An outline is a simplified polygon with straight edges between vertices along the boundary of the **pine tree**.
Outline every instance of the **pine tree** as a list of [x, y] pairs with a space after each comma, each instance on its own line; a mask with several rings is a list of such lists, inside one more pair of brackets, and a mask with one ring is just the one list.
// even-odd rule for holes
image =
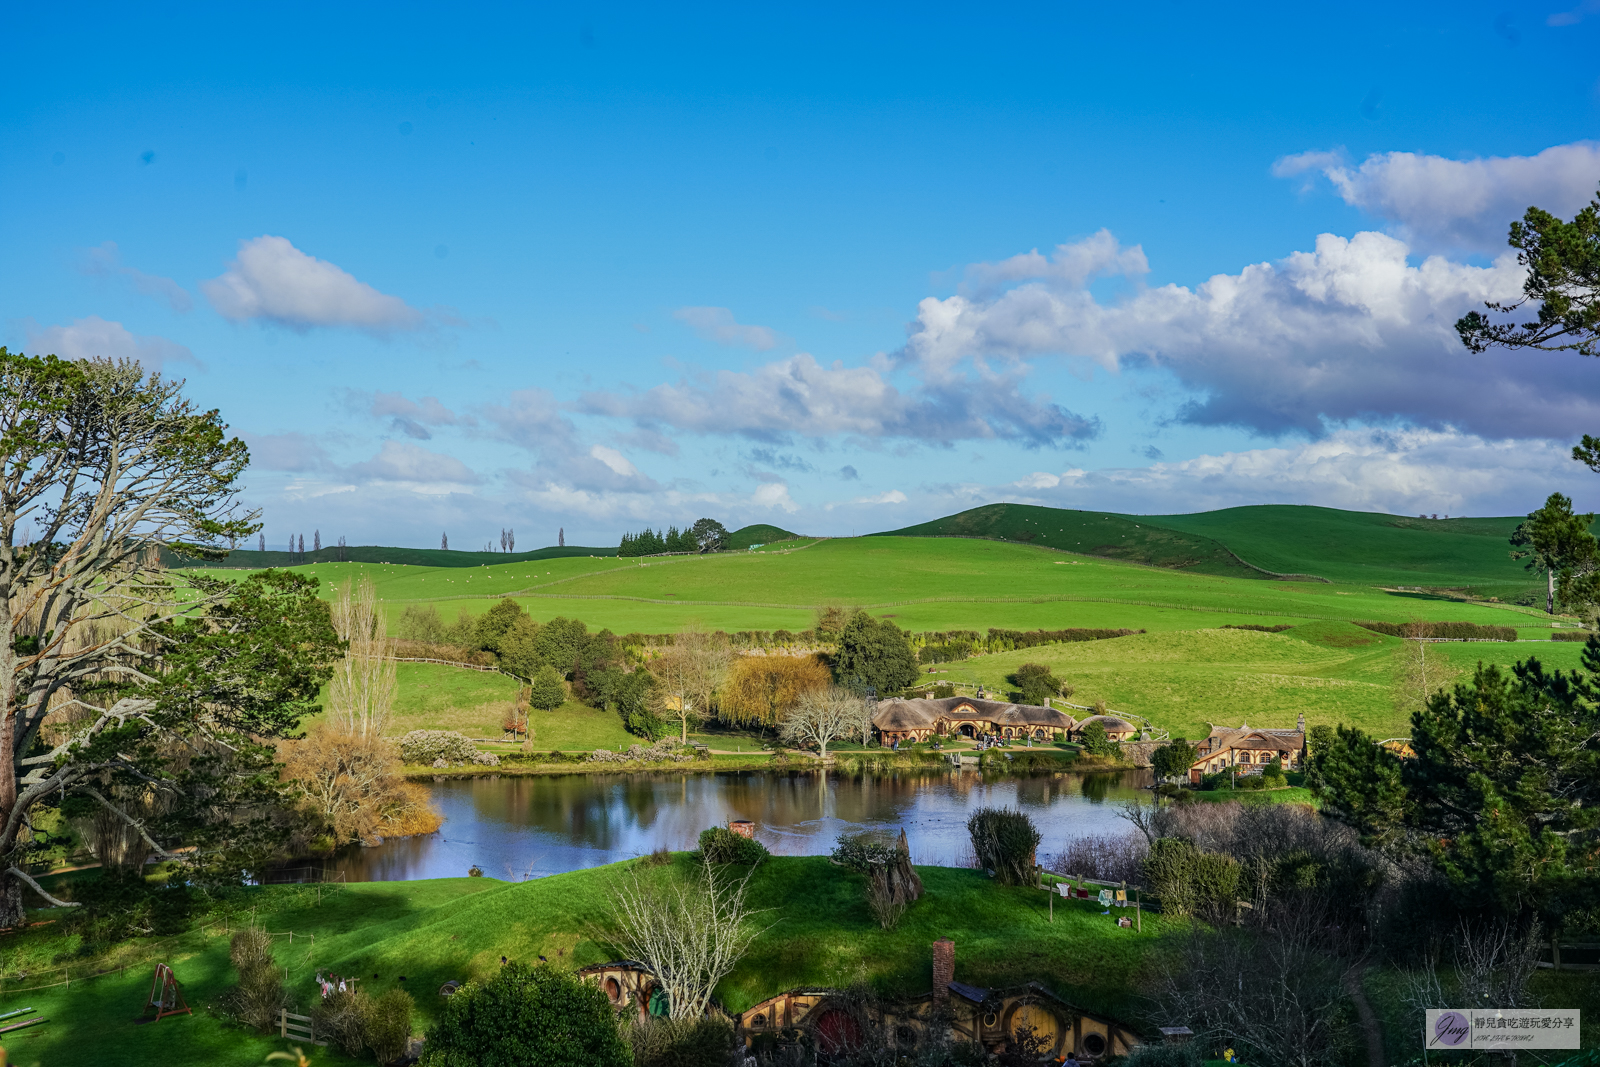
[[564, 547], [564, 527], [558, 529], [558, 547]]
[[298, 540], [298, 554], [300, 558], [300, 562], [304, 562], [305, 548], [305, 544], [303, 534], [300, 534]]
[[322, 546], [320, 538], [320, 529], [314, 529], [314, 533], [313, 552], [320, 552]]
[[264, 532], [263, 532], [258, 535], [258, 551], [265, 553], [266, 550]]
[[448, 537], [447, 532], [441, 534], [441, 550], [448, 550]]
[[513, 527], [507, 530], [508, 536], [508, 552], [515, 553], [515, 532]]

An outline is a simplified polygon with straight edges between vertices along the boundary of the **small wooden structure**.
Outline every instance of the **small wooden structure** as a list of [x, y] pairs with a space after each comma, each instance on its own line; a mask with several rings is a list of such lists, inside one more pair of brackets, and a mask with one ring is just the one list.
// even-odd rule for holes
[[329, 1042], [325, 1040], [317, 1040], [314, 1033], [312, 1018], [309, 1016], [290, 1013], [285, 1008], [280, 1010], [280, 1037], [291, 1038], [326, 1047]]
[[148, 1015], [153, 1008], [156, 1013], [151, 1021], [157, 1021], [167, 1016], [181, 1014], [192, 1014], [182, 994], [181, 989], [169, 965], [162, 963], [156, 965], [151, 988], [141, 1015]]

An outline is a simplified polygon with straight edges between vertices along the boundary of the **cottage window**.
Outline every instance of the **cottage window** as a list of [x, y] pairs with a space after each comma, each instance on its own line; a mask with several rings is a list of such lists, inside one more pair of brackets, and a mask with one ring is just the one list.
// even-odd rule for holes
[[756, 1027], [765, 1027], [767, 1020], [765, 1015], [759, 1013], [754, 1016], [751, 1024]]

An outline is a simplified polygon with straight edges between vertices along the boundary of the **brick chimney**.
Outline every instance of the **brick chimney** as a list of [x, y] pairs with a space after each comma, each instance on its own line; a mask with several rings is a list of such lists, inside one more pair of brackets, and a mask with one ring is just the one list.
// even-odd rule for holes
[[948, 988], [954, 977], [954, 942], [946, 937], [934, 942], [932, 949], [932, 996], [936, 1006], [943, 1007], [948, 1001]]

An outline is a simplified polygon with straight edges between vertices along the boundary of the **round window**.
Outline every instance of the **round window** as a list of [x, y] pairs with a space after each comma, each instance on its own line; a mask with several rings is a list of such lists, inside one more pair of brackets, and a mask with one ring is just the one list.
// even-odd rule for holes
[[1098, 1033], [1089, 1033], [1082, 1038], [1082, 1045], [1085, 1053], [1091, 1056], [1100, 1056], [1106, 1051], [1107, 1045], [1105, 1037]]
[[753, 1026], [758, 1027], [764, 1027], [766, 1024], [766, 1016], [763, 1014], [756, 1014], [752, 1021]]
[[991, 1012], [984, 1015], [982, 1021], [983, 1025], [987, 1027], [991, 1027], [996, 1025], [998, 1021], [998, 1017], [995, 1013]]
[[918, 1035], [915, 1028], [906, 1024], [901, 1024], [895, 1028], [894, 1034], [896, 1043], [900, 1048], [915, 1048]]
[[614, 977], [607, 977], [602, 985], [609, 1000], [614, 1004], [620, 1000], [621, 996], [621, 986]]

